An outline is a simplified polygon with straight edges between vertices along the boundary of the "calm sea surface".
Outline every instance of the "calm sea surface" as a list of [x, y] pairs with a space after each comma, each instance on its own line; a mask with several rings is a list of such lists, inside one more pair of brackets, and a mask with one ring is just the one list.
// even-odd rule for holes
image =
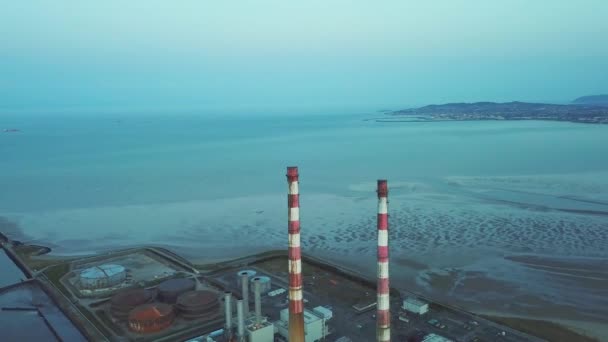
[[185, 115], [26, 116], [0, 118], [0, 128], [20, 128], [21, 133], [0, 133], [0, 229], [17, 239], [48, 245], [58, 254], [81, 253], [144, 243], [166, 246], [197, 260], [231, 257], [269, 248], [286, 248], [286, 165], [299, 165], [301, 177], [302, 235], [304, 250], [374, 274], [375, 226], [375, 180], [387, 177], [390, 189], [392, 274], [394, 284], [474, 309], [495, 310], [514, 313], [533, 312], [573, 319], [608, 320], [608, 126], [532, 121], [508, 122], [419, 122], [379, 123], [369, 119], [372, 115], [265, 116], [253, 118], [245, 116], [212, 117]]

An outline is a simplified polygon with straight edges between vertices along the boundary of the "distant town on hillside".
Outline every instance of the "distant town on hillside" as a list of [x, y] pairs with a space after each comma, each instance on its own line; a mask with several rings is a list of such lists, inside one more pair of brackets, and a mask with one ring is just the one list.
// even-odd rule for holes
[[421, 107], [387, 112], [392, 118], [384, 118], [376, 121], [458, 121], [481, 120], [540, 120], [563, 121], [582, 123], [608, 124], [608, 95], [597, 95], [577, 98], [570, 104], [556, 104], [516, 102], [501, 103], [489, 102], [463, 103], [452, 103], [437, 105], [429, 105]]

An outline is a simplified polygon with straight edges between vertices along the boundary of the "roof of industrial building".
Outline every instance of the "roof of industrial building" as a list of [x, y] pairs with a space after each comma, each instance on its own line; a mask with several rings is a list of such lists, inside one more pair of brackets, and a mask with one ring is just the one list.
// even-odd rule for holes
[[453, 341], [449, 339], [442, 336], [431, 333], [425, 336], [422, 342], [453, 342]]
[[[304, 309], [303, 315], [305, 324], [306, 324], [317, 321], [321, 319], [321, 317], [313, 312], [313, 311], [306, 309]], [[282, 317], [284, 315], [285, 315], [287, 319], [289, 317], [289, 313], [288, 308], [286, 308], [281, 310]]]
[[323, 318], [328, 319], [332, 317], [333, 315], [332, 311], [322, 306], [318, 306], [318, 307], [313, 308], [313, 311], [323, 316]]
[[428, 303], [421, 300], [417, 298], [413, 297], [407, 297], [405, 300], [407, 303], [419, 306], [422, 306], [428, 304]]
[[114, 264], [106, 264], [92, 267], [83, 270], [80, 274], [82, 278], [102, 278], [111, 277], [118, 274], [125, 272], [125, 268], [123, 266]]
[[304, 310], [304, 314], [303, 312], [305, 324], [307, 324], [321, 319], [319, 316], [308, 310]]
[[273, 323], [267, 321], [263, 321], [258, 324], [256, 323], [252, 323], [246, 326], [246, 330], [251, 331], [255, 331], [260, 329], [265, 328], [268, 326], [273, 325]]

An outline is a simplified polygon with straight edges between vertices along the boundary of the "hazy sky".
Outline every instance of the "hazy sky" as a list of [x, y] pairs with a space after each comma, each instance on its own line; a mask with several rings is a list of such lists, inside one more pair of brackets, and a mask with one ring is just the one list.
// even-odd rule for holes
[[351, 1], [308, 0], [304, 1], [266, 0], [94, 1], [65, 0], [15, 1], [3, 1], [0, 16], [0, 111], [86, 109], [118, 110], [135, 108], [178, 109], [196, 108], [213, 109], [283, 108], [287, 109], [352, 108], [381, 109], [440, 102], [488, 100], [567, 101], [581, 95], [608, 93], [608, 0], [419, 0]]

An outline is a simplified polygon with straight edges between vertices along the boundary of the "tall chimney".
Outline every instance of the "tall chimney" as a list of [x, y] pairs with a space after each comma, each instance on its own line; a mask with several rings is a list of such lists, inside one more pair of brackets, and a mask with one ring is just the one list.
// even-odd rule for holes
[[249, 288], [248, 281], [249, 277], [248, 273], [244, 272], [241, 275], [242, 294], [243, 306], [243, 313], [245, 317], [248, 317], [249, 313]]
[[225, 327], [226, 335], [229, 339], [232, 335], [232, 301], [231, 303], [232, 296], [231, 292], [227, 291], [225, 292], [224, 292], [225, 314]]
[[377, 227], [378, 235], [378, 271], [377, 294], [377, 342], [383, 342], [390, 341], [391, 337], [390, 330], [390, 298], [389, 275], [389, 260], [388, 237], [388, 189], [386, 180], [378, 180], [377, 186], [378, 202]]
[[241, 299], [242, 300], [237, 300], [237, 329], [238, 341], [240, 342], [244, 341], [244, 319], [243, 300]]
[[254, 278], [254, 291], [255, 309], [256, 323], [259, 324], [261, 323], [262, 314], [261, 305], [261, 291], [259, 278]]
[[301, 263], [300, 232], [299, 209], [299, 190], [298, 186], [299, 176], [297, 167], [287, 167], [288, 193], [288, 222], [289, 244], [288, 251], [289, 291], [289, 342], [304, 342], [304, 326], [303, 305], [302, 286]]

